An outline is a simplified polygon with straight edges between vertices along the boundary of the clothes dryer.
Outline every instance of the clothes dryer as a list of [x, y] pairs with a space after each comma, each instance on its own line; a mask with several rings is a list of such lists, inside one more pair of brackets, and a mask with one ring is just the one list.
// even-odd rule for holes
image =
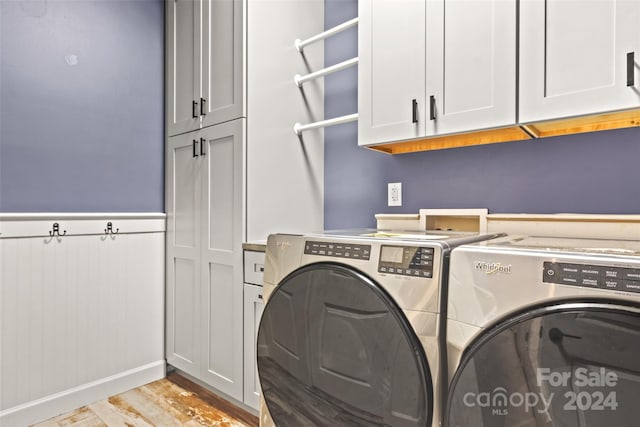
[[299, 235], [272, 234], [267, 241], [264, 281], [265, 306], [258, 334], [257, 353], [258, 372], [262, 390], [261, 426], [344, 426], [439, 426], [441, 421], [442, 389], [446, 376], [443, 360], [443, 312], [450, 250], [455, 246], [496, 236], [470, 233], [385, 233], [374, 230], [358, 230]]
[[579, 427], [636, 426], [640, 418], [640, 241], [616, 241], [523, 237], [509, 237], [458, 247], [452, 251], [447, 318], [447, 343], [450, 381], [444, 425], [450, 427], [537, 427], [548, 426]]

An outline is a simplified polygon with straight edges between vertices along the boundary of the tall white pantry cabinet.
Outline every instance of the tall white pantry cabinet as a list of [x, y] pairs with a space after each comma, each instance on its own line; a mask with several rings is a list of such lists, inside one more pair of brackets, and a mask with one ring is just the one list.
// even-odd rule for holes
[[244, 355], [243, 330], [253, 331], [254, 325], [243, 325], [243, 300], [254, 295], [243, 296], [242, 242], [266, 239], [272, 232], [300, 232], [323, 229], [323, 135], [321, 130], [306, 133], [300, 138], [293, 131], [294, 122], [307, 123], [323, 119], [323, 81], [310, 82], [298, 90], [292, 76], [323, 68], [323, 43], [307, 47], [303, 56], [295, 50], [294, 39], [308, 37], [323, 31], [324, 3], [320, 0], [294, 2], [283, 0], [166, 0], [167, 57], [166, 169], [167, 257], [166, 357], [169, 364], [207, 384], [224, 396], [243, 402], [243, 372], [255, 372], [255, 355]]

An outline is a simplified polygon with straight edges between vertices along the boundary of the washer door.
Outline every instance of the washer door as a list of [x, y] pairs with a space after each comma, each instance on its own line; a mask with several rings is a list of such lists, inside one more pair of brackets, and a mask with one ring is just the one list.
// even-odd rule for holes
[[488, 331], [467, 350], [451, 383], [446, 413], [445, 427], [530, 427], [537, 426], [590, 427], [638, 425], [640, 418], [640, 317], [638, 309], [615, 304], [587, 303], [566, 304], [538, 309], [516, 317]]
[[431, 425], [432, 395], [431, 377], [423, 349], [408, 321], [400, 309], [381, 287], [359, 272], [338, 264], [323, 263], [305, 266], [286, 277], [273, 292], [264, 310], [258, 333], [257, 362], [263, 396], [273, 420], [278, 427], [301, 426], [424, 426]]

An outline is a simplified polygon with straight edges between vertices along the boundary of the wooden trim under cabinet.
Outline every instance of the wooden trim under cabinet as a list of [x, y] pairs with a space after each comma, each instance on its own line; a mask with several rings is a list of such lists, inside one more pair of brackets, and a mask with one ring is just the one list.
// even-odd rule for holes
[[603, 114], [577, 117], [522, 125], [526, 130], [538, 138], [572, 134], [624, 128], [640, 126], [640, 109], [635, 109]]
[[437, 136], [415, 140], [369, 146], [367, 148], [391, 154], [398, 154], [422, 151], [445, 149], [458, 147], [524, 140], [533, 138], [530, 135], [518, 126], [504, 128], [487, 130], [460, 134], [455, 134], [443, 136]]
[[504, 128], [484, 130], [465, 133], [431, 137], [420, 139], [387, 143], [366, 147], [389, 154], [398, 154], [479, 145], [532, 139], [589, 132], [636, 127], [640, 126], [640, 109], [634, 109], [602, 114], [568, 118], [550, 121], [518, 125]]

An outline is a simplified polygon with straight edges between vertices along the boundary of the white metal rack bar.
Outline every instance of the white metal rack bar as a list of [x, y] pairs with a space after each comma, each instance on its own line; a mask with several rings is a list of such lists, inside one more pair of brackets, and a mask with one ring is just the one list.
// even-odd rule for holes
[[344, 123], [350, 122], [358, 120], [358, 113], [352, 114], [334, 118], [303, 125], [299, 123], [295, 123], [293, 128], [296, 135], [300, 136], [304, 131], [331, 126]]
[[352, 66], [358, 64], [358, 57], [355, 57], [337, 64], [330, 66], [303, 76], [296, 74], [294, 77], [294, 81], [297, 86], [301, 87], [303, 83], [338, 71]]
[[336, 26], [317, 35], [304, 40], [296, 39], [294, 45], [298, 51], [298, 52], [302, 52], [305, 46], [309, 45], [352, 27], [358, 24], [358, 19], [357, 17]]

